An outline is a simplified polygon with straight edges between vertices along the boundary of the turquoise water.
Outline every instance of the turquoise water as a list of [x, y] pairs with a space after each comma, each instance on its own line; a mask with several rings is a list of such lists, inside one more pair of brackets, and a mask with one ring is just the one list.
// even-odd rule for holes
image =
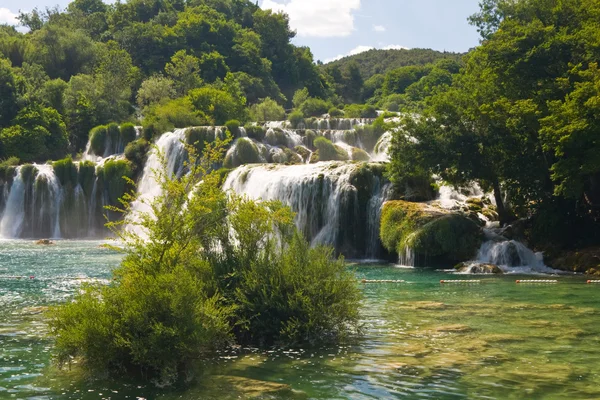
[[[331, 348], [266, 351], [243, 349], [219, 356], [194, 371], [195, 384], [187, 388], [159, 389], [150, 384], [86, 377], [76, 368], [59, 372], [51, 363], [52, 341], [47, 337], [43, 311], [45, 306], [68, 299], [85, 280], [110, 279], [111, 268], [119, 263], [119, 255], [100, 247], [101, 242], [62, 241], [53, 246], [42, 246], [26, 241], [0, 241], [0, 399], [137, 399], [219, 399], [252, 398], [344, 399], [417, 398], [446, 399], [474, 398], [491, 399], [569, 399], [600, 398], [600, 301], [600, 286], [586, 285], [584, 277], [559, 277], [558, 285], [516, 285], [517, 276], [493, 277], [472, 277], [429, 270], [401, 269], [391, 265], [353, 265], [358, 278], [406, 280], [401, 284], [360, 284], [365, 296], [363, 307], [364, 336], [351, 344]], [[480, 284], [440, 284], [440, 279], [482, 279]]]

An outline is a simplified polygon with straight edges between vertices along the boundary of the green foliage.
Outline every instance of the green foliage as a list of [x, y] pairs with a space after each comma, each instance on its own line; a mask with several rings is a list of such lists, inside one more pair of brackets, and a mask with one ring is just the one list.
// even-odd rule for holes
[[143, 81], [137, 95], [137, 104], [142, 109], [149, 106], [166, 102], [176, 97], [175, 84], [171, 79], [158, 75], [157, 76], [153, 76]]
[[250, 124], [248, 124], [244, 127], [246, 131], [246, 135], [250, 138], [255, 140], [261, 143], [264, 139], [266, 134], [266, 129], [261, 126], [254, 125]]
[[298, 109], [306, 101], [307, 101], [310, 96], [308, 89], [306, 87], [296, 91], [294, 94], [292, 102], [294, 108]]
[[77, 166], [73, 162], [72, 158], [70, 156], [66, 158], [52, 163], [52, 166], [55, 174], [63, 187], [69, 185], [74, 188], [78, 182], [78, 173]]
[[133, 179], [133, 172], [131, 163], [126, 160], [114, 160], [108, 160], [98, 171], [98, 175], [102, 175], [102, 181], [108, 196], [109, 204], [114, 205], [119, 204], [119, 200], [131, 187], [127, 179]]
[[137, 132], [136, 131], [135, 125], [132, 123], [124, 123], [120, 125], [120, 137], [123, 145], [125, 146], [136, 139]]
[[228, 131], [231, 135], [233, 137], [239, 137], [240, 135], [240, 122], [237, 120], [230, 120], [225, 123], [225, 125]]
[[90, 131], [90, 138], [89, 136], [90, 143], [90, 147], [94, 154], [99, 156], [103, 156], [106, 150], [106, 146], [108, 135], [108, 130], [106, 126], [97, 126]]
[[300, 124], [304, 123], [304, 113], [300, 111], [295, 111], [291, 113], [290, 113], [288, 117], [288, 119], [290, 122], [293, 128], [297, 128]]
[[270, 98], [266, 98], [265, 100], [260, 103], [251, 106], [250, 111], [250, 117], [255, 121], [280, 121], [285, 119], [285, 110], [275, 101]]
[[186, 143], [193, 146], [200, 155], [203, 152], [206, 144], [215, 142], [215, 135], [213, 131], [206, 127], [194, 127], [186, 130]]
[[331, 118], [339, 118], [344, 116], [344, 112], [336, 107], [333, 107], [328, 110], [328, 113]]
[[144, 164], [147, 158], [148, 153], [150, 149], [150, 145], [148, 141], [142, 138], [129, 142], [125, 148], [124, 154], [127, 160], [131, 162], [134, 168], [135, 175], [139, 174], [143, 170]]
[[0, 161], [0, 182], [11, 182], [15, 174], [16, 168], [19, 164], [19, 159], [15, 157], [10, 157], [10, 158]]
[[17, 83], [12, 69], [10, 63], [6, 60], [0, 58], [0, 128], [8, 126], [10, 122], [16, 115], [19, 109], [18, 102], [18, 94]]
[[84, 161], [79, 163], [78, 168], [78, 177], [77, 179], [83, 190], [86, 195], [92, 195], [94, 183], [96, 179], [96, 166], [93, 162], [89, 161]]
[[241, 165], [257, 163], [263, 162], [260, 155], [257, 145], [249, 139], [245, 138], [240, 138], [235, 143], [234, 147], [227, 155], [224, 162], [224, 166], [227, 168], [235, 168]]
[[29, 130], [19, 125], [18, 125], [2, 129], [0, 132], [0, 139], [3, 148], [4, 154], [10, 155], [26, 162], [30, 162], [38, 159], [41, 155], [46, 153], [46, 149], [44, 141], [45, 132], [39, 129], [33, 130]]
[[278, 128], [274, 128], [276, 129], [269, 129], [266, 134], [266, 141], [269, 145], [274, 146], [286, 146], [287, 144], [287, 138], [284, 132], [280, 129]]
[[33, 182], [33, 181], [36, 177], [38, 173], [38, 169], [32, 164], [25, 164], [20, 167], [21, 168], [20, 173], [21, 171], [22, 180], [25, 182]]
[[109, 139], [112, 149], [115, 149], [116, 145], [119, 141], [120, 136], [120, 132], [119, 125], [113, 122], [107, 125], [107, 136]]
[[370, 105], [351, 104], [346, 106], [344, 110], [344, 116], [347, 118], [377, 118], [377, 112], [376, 108]]
[[441, 258], [446, 261], [455, 262], [470, 260], [475, 254], [481, 243], [481, 231], [477, 224], [465, 216], [458, 214], [450, 214], [432, 209], [428, 209], [427, 205], [402, 201], [385, 202], [381, 215], [380, 236], [382, 244], [389, 251], [403, 256], [408, 248], [416, 254], [436, 258]]
[[[152, 130], [154, 136], [171, 131], [175, 128], [183, 128], [193, 126], [203, 125], [207, 123], [207, 116], [197, 110], [191, 102], [189, 98], [185, 97], [170, 101], [164, 104], [158, 104], [149, 108], [146, 113], [146, 117], [144, 121], [144, 126]], [[146, 137], [148, 141], [151, 138]]]
[[344, 161], [348, 160], [348, 153], [343, 149], [335, 145], [329, 140], [323, 137], [317, 137], [313, 142], [318, 151], [319, 161]]
[[371, 161], [370, 160], [370, 155], [362, 149], [354, 147], [352, 150], [352, 161], [365, 162]]
[[[204, 159], [197, 159], [193, 148], [188, 149], [190, 156], [190, 173], [174, 179], [159, 170], [157, 178], [163, 192], [149, 204], [155, 214], [139, 213], [133, 221], [146, 233], [142, 237], [133, 230], [120, 229], [122, 222], [109, 224], [124, 246], [116, 249], [125, 253], [122, 263], [115, 271], [111, 285], [86, 287], [73, 301], [51, 309], [50, 324], [59, 363], [66, 364], [74, 358], [82, 361], [83, 366], [94, 372], [130, 373], [140, 371], [144, 377], [167, 385], [184, 376], [194, 363], [211, 358], [236, 340], [241, 345], [267, 346], [277, 344], [288, 346], [337, 340], [357, 329], [360, 295], [354, 275], [347, 270], [342, 259], [334, 260], [332, 248], [310, 249], [309, 245], [295, 230], [292, 211], [276, 202], [259, 203], [227, 194], [221, 190], [223, 172], [208, 169], [222, 158], [224, 142], [206, 148]], [[125, 209], [133, 197], [124, 197]]]
[[327, 111], [331, 108], [331, 104], [324, 100], [316, 98], [309, 98], [303, 103], [301, 105], [299, 109], [305, 117], [319, 117], [327, 113]]
[[209, 87], [192, 90], [189, 94], [191, 104], [200, 112], [209, 117], [212, 123], [216, 125], [223, 125], [227, 121], [236, 118], [242, 121], [246, 119], [244, 105], [241, 101], [225, 91]]
[[178, 96], [184, 96], [191, 90], [200, 87], [202, 84], [202, 80], [199, 74], [200, 72], [200, 61], [197, 57], [187, 54], [186, 50], [180, 50], [172, 56], [170, 64], [169, 62], [165, 67], [165, 72], [168, 78], [174, 83]]
[[357, 127], [355, 131], [362, 144], [364, 148], [367, 152], [372, 152], [374, 149], [378, 141], [388, 128], [384, 122], [382, 117], [378, 119], [376, 119], [372, 125], [366, 125]]

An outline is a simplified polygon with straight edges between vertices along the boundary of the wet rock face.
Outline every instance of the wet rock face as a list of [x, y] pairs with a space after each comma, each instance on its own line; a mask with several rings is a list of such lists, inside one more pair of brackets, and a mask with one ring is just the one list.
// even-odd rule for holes
[[474, 257], [482, 242], [482, 228], [464, 214], [440, 209], [424, 203], [413, 203], [402, 201], [392, 201], [385, 203], [382, 213], [380, 236], [384, 247], [389, 251], [403, 257], [407, 253], [411, 253], [415, 259], [434, 259], [443, 263], [452, 263], [470, 260]]
[[489, 264], [471, 263], [472, 264], [464, 263], [459, 263], [455, 268], [458, 272], [476, 274], [503, 274], [503, 272], [498, 266], [493, 264]]

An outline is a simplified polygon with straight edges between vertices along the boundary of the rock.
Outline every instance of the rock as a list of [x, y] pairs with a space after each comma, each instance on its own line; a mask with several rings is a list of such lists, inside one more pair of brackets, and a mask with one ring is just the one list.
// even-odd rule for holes
[[566, 251], [546, 252], [544, 260], [545, 264], [552, 268], [567, 271], [586, 273], [590, 275], [600, 275], [600, 247], [596, 246], [594, 247], [590, 247], [576, 251]]
[[462, 263], [454, 267], [460, 272], [476, 274], [503, 274], [503, 272], [497, 265], [491, 264], [482, 264], [476, 263], [472, 264]]
[[434, 207], [425, 203], [415, 203], [403, 201], [391, 201], [385, 203], [382, 212], [380, 230], [380, 237], [385, 248], [392, 253], [403, 255], [406, 249], [411, 249], [416, 259], [423, 259], [434, 260], [445, 263], [454, 263], [473, 259], [481, 244], [482, 238], [482, 228], [466, 215]]
[[36, 244], [41, 245], [52, 245], [56, 244], [49, 239], [41, 239], [37, 241], [36, 240]]

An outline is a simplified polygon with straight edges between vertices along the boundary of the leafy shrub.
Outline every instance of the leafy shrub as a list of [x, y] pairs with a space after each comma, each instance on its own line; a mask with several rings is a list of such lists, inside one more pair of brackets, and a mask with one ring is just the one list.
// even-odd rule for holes
[[0, 140], [5, 154], [17, 157], [24, 162], [32, 162], [38, 160], [42, 156], [46, 154], [47, 150], [45, 144], [45, 139], [48, 133], [44, 129], [37, 127], [34, 129], [28, 129], [18, 125], [16, 125], [0, 130]]
[[148, 153], [150, 149], [150, 144], [144, 139], [142, 138], [137, 140], [130, 142], [125, 148], [124, 154], [127, 160], [131, 162], [134, 168], [135, 175], [139, 174], [143, 170], [144, 166]]
[[98, 126], [94, 128], [90, 131], [90, 145], [92, 152], [98, 156], [103, 156], [106, 150], [106, 145], [108, 134], [108, 130], [106, 126], [102, 125], [103, 126]]
[[290, 122], [292, 126], [292, 128], [297, 128], [301, 125], [300, 124], [304, 123], [304, 114], [300, 111], [295, 111], [291, 113], [290, 113], [288, 117], [288, 119]]
[[377, 118], [378, 114], [377, 115], [377, 110], [374, 106], [370, 105], [365, 105], [362, 110], [360, 116], [361, 114], [361, 118]]
[[[124, 245], [125, 256], [110, 286], [88, 286], [71, 302], [52, 309], [50, 327], [56, 341], [57, 360], [63, 364], [76, 357], [90, 370], [122, 373], [141, 371], [143, 376], [164, 384], [173, 382], [193, 363], [213, 355], [236, 339], [239, 345], [303, 344], [337, 340], [356, 330], [360, 295], [354, 275], [346, 269], [342, 259], [334, 260], [332, 248], [312, 249], [295, 229], [292, 211], [276, 202], [256, 202], [221, 191], [223, 172], [209, 172], [204, 168], [219, 161], [220, 151], [211, 147], [205, 153], [207, 157], [198, 163], [193, 148], [189, 149], [191, 172], [172, 181], [161, 171], [157, 178], [163, 192], [153, 200], [151, 206], [156, 212], [153, 218], [144, 213], [133, 221], [145, 232], [143, 239], [133, 230], [122, 230], [119, 224], [108, 224]], [[190, 197], [189, 188], [194, 188], [194, 195]]]
[[[202, 112], [197, 111], [189, 98], [185, 97], [170, 101], [164, 104], [157, 104], [148, 108], [145, 117], [144, 126], [152, 126], [153, 136], [157, 136], [163, 133], [171, 131], [175, 128], [183, 128], [192, 126], [205, 125], [208, 121], [207, 116]], [[152, 138], [146, 136], [147, 141]]]
[[134, 124], [130, 123], [123, 123], [120, 127], [120, 134], [123, 145], [125, 146], [136, 139], [137, 132], [135, 127]]
[[304, 116], [311, 117], [319, 117], [327, 113], [331, 106], [331, 104], [324, 100], [316, 98], [309, 98], [300, 106], [300, 110]]
[[234, 146], [228, 153], [225, 159], [224, 166], [227, 168], [233, 168], [247, 164], [260, 163], [262, 162], [259, 151], [256, 144], [249, 139], [245, 138], [239, 138], [236, 142]]
[[193, 145], [198, 153], [202, 153], [205, 147], [205, 143], [210, 143], [214, 142], [215, 138], [214, 132], [207, 127], [195, 127], [191, 128], [188, 128], [185, 133], [186, 137], [186, 141], [188, 145]]
[[270, 98], [266, 98], [263, 102], [254, 105], [250, 107], [250, 117], [255, 121], [280, 121], [285, 119], [285, 109], [281, 106], [275, 101]]
[[55, 174], [63, 187], [69, 184], [73, 187], [77, 186], [78, 180], [78, 173], [76, 165], [73, 162], [70, 156], [64, 159], [56, 161], [52, 163], [52, 166]]
[[344, 112], [340, 110], [336, 107], [333, 107], [328, 110], [328, 113], [331, 118], [337, 118], [342, 117], [344, 116]]
[[314, 140], [314, 145], [317, 149], [319, 154], [319, 161], [344, 161], [348, 160], [348, 155], [346, 151], [333, 144], [331, 141], [323, 137], [319, 137]]
[[16, 168], [19, 164], [20, 160], [14, 156], [0, 162], [0, 180], [5, 182], [12, 181], [15, 173]]
[[266, 129], [260, 126], [248, 124], [245, 126], [246, 134], [248, 137], [260, 142], [264, 140], [266, 133]]
[[101, 173], [104, 187], [108, 195], [109, 204], [114, 205], [119, 204], [118, 199], [121, 198], [130, 187], [127, 181], [124, 177], [131, 179], [133, 178], [132, 164], [126, 160], [108, 160], [99, 171], [99, 176]]
[[89, 161], [79, 162], [78, 169], [78, 181], [86, 195], [92, 195], [93, 187], [96, 176], [96, 166], [93, 162]]
[[305, 133], [305, 144], [309, 149], [313, 149], [315, 148], [314, 143], [315, 138], [317, 137], [316, 133], [312, 130], [306, 130]]
[[235, 118], [246, 121], [246, 110], [243, 104], [237, 99], [227, 92], [210, 87], [191, 90], [188, 96], [189, 100], [198, 111], [207, 116], [214, 125], [223, 125], [227, 121]]
[[240, 135], [240, 122], [236, 120], [230, 120], [225, 123], [225, 125], [230, 133], [231, 133], [232, 137], [239, 137]]

